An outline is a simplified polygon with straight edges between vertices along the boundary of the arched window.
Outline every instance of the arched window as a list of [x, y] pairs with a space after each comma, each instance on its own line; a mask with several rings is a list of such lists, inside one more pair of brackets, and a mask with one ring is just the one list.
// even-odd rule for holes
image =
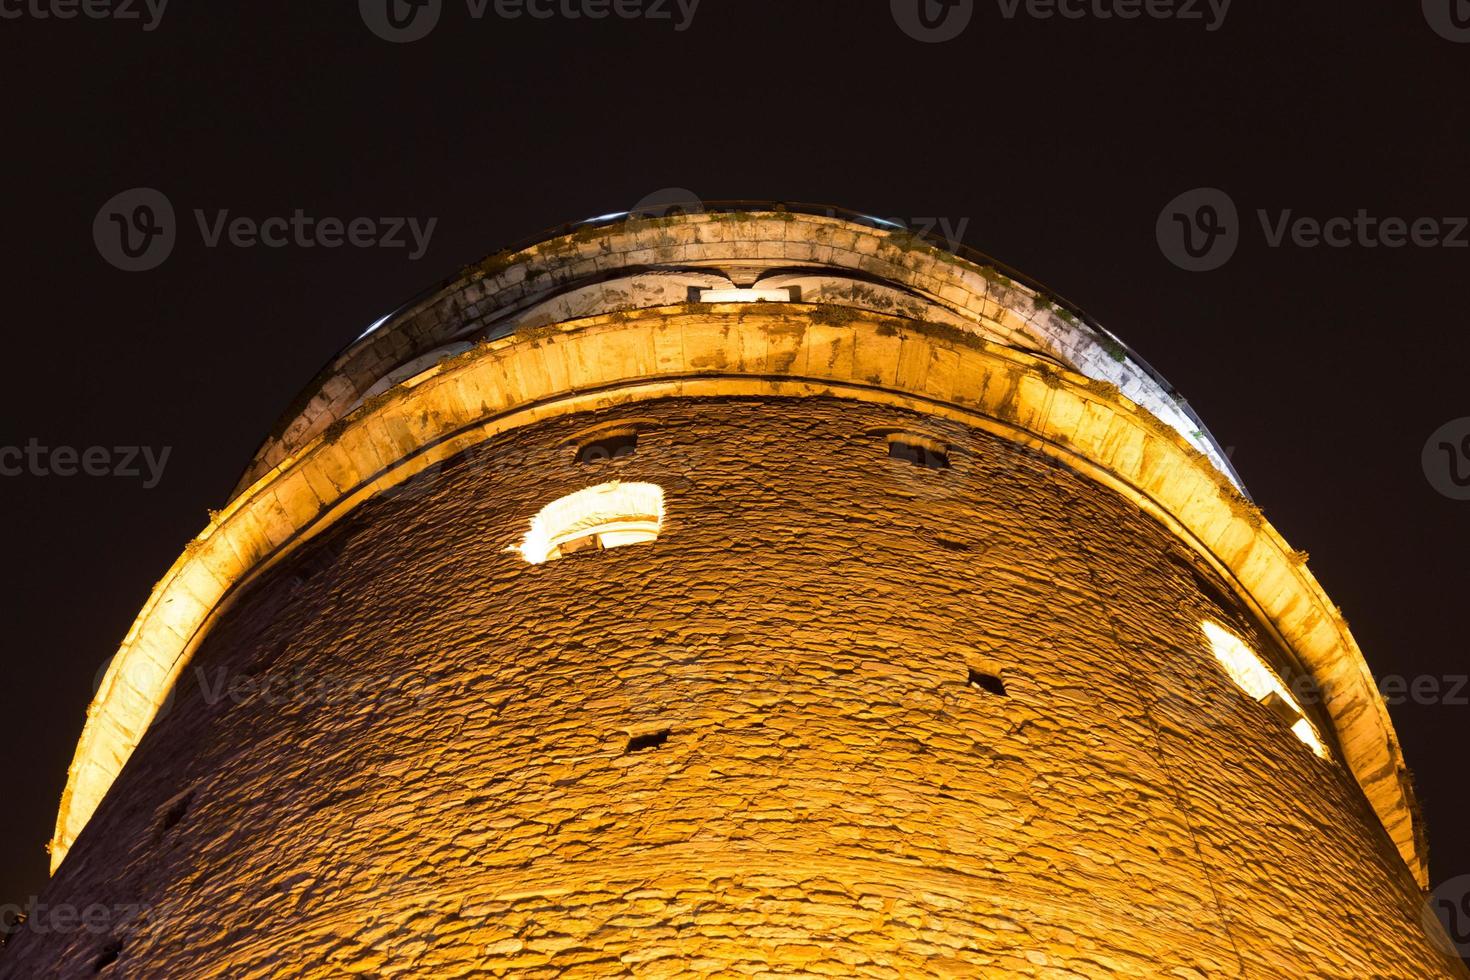
[[546, 505], [535, 517], [521, 544], [511, 549], [517, 551], [530, 563], [539, 564], [583, 550], [600, 550], [653, 541], [658, 537], [664, 514], [663, 490], [655, 484], [612, 481], [569, 494]]
[[1246, 694], [1266, 707], [1281, 719], [1300, 740], [1311, 748], [1319, 757], [1326, 758], [1328, 753], [1315, 728], [1307, 718], [1299, 704], [1288, 691], [1274, 671], [1241, 640], [1217, 624], [1205, 620], [1201, 625], [1215, 656], [1234, 681]]

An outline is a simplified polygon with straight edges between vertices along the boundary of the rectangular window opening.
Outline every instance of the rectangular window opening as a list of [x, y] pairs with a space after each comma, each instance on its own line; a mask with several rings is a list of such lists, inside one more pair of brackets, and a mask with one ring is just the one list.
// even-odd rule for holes
[[990, 694], [1003, 697], [1007, 696], [1007, 691], [1004, 683], [999, 676], [971, 668], [968, 672], [968, 685], [973, 688], [981, 690]]
[[559, 545], [555, 552], [555, 557], [563, 558], [580, 553], [589, 553], [604, 550], [600, 535], [591, 534], [584, 537], [570, 540]]
[[1268, 711], [1289, 728], [1295, 725], [1303, 716], [1296, 706], [1275, 691], [1270, 691], [1260, 702]]
[[629, 754], [659, 747], [667, 742], [671, 734], [671, 729], [664, 729], [654, 732], [634, 735], [629, 738], [624, 754]]
[[888, 444], [889, 456], [920, 467], [936, 470], [949, 468], [950, 464], [946, 450], [935, 444], [925, 444], [900, 438], [891, 438]]
[[800, 302], [799, 287], [703, 289], [696, 287], [690, 287], [690, 301], [702, 303], [753, 303], [766, 302], [785, 303]]
[[584, 465], [591, 465], [633, 455], [636, 451], [638, 440], [637, 431], [632, 431], [610, 435], [587, 443], [579, 447], [577, 453], [577, 463]]
[[110, 941], [103, 947], [93, 965], [93, 972], [99, 974], [106, 972], [118, 961], [122, 950], [122, 943], [115, 939]]

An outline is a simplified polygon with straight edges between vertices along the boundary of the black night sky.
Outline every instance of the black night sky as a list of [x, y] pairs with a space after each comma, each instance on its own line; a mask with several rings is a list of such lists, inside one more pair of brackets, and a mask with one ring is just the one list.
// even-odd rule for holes
[[[1257, 501], [1342, 607], [1378, 678], [1421, 678], [1421, 696], [1391, 708], [1429, 820], [1433, 884], [1470, 872], [1463, 775], [1470, 730], [1466, 547], [1470, 500], [1451, 499], [1470, 459], [1422, 450], [1470, 411], [1470, 341], [1461, 293], [1469, 272], [1470, 30], [1460, 41], [1438, 1], [1350, 5], [1330, 0], [1234, 4], [1221, 24], [1202, 2], [1202, 20], [1037, 18], [998, 0], [979, 0], [961, 36], [939, 44], [912, 39], [884, 0], [702, 0], [689, 20], [674, 0], [629, 5], [660, 17], [509, 19], [446, 0], [437, 29], [414, 43], [388, 43], [369, 30], [354, 2], [171, 3], [157, 22], [141, 0], [128, 4], [137, 19], [45, 16], [68, 0], [0, 0], [0, 77], [6, 91], [0, 225], [5, 264], [4, 447], [143, 447], [170, 454], [155, 487], [144, 463], [138, 476], [41, 475], [30, 468], [2, 477], [5, 657], [0, 697], [7, 739], [0, 806], [0, 903], [24, 904], [46, 881], [45, 845], [94, 683], [159, 577], [226, 498], [252, 452], [298, 389], [372, 322], [462, 266], [556, 224], [625, 209], [668, 187], [705, 198], [829, 203], [883, 217], [962, 230], [964, 241], [1052, 286], [1127, 341], [1184, 392], [1226, 448]], [[299, 209], [310, 218], [437, 219], [423, 255], [408, 248], [209, 245], [193, 214], [288, 218]], [[178, 213], [178, 242], [167, 262], [146, 273], [117, 270], [94, 245], [93, 219], [114, 194], [139, 186], [161, 190]], [[1223, 190], [1238, 208], [1238, 252], [1216, 271], [1188, 272], [1170, 262], [1155, 225], [1170, 200], [1201, 186]], [[1271, 238], [1280, 219], [1354, 217], [1397, 218], [1460, 244], [1389, 247], [1355, 223], [1340, 247]]]

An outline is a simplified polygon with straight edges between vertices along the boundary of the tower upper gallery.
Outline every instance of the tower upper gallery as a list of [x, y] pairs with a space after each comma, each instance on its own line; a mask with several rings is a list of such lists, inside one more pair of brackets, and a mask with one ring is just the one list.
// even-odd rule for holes
[[331, 361], [279, 421], [242, 478], [238, 491], [367, 400], [478, 344], [526, 330], [586, 317], [697, 303], [766, 301], [837, 307], [923, 320], [1038, 356], [1097, 381], [1108, 383], [1179, 433], [1245, 492], [1228, 458], [1181, 396], [1134, 351], [1080, 310], [1017, 271], [963, 247], [953, 251], [884, 221], [828, 207], [741, 203], [700, 203], [699, 210], [656, 216], [621, 213], [571, 225], [493, 255], [381, 319]]

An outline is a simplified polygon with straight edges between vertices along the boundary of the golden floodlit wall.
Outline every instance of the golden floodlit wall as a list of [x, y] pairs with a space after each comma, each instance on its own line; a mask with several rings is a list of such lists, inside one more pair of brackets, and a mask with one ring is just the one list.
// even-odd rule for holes
[[[794, 216], [728, 219], [703, 251], [627, 258], [618, 236], [711, 237], [720, 221], [706, 215], [598, 229], [474, 270], [356, 344], [323, 374], [264, 446], [245, 485], [160, 583], [98, 691], [58, 819], [51, 901], [134, 905], [141, 913], [117, 934], [22, 935], [0, 967], [87, 976], [100, 964], [141, 976], [757, 974], [909, 976], [1461, 976], [1423, 916], [1424, 839], [1393, 731], [1347, 628], [1303, 564], [1257, 512], [1155, 380], [1083, 323], [1016, 282], [868, 228]], [[591, 261], [561, 286], [494, 305], [486, 281], [543, 262], [546, 279]], [[733, 227], [778, 241], [850, 234], [861, 260], [745, 247]], [[759, 283], [788, 302], [705, 303]], [[364, 349], [395, 351], [363, 369]]]

